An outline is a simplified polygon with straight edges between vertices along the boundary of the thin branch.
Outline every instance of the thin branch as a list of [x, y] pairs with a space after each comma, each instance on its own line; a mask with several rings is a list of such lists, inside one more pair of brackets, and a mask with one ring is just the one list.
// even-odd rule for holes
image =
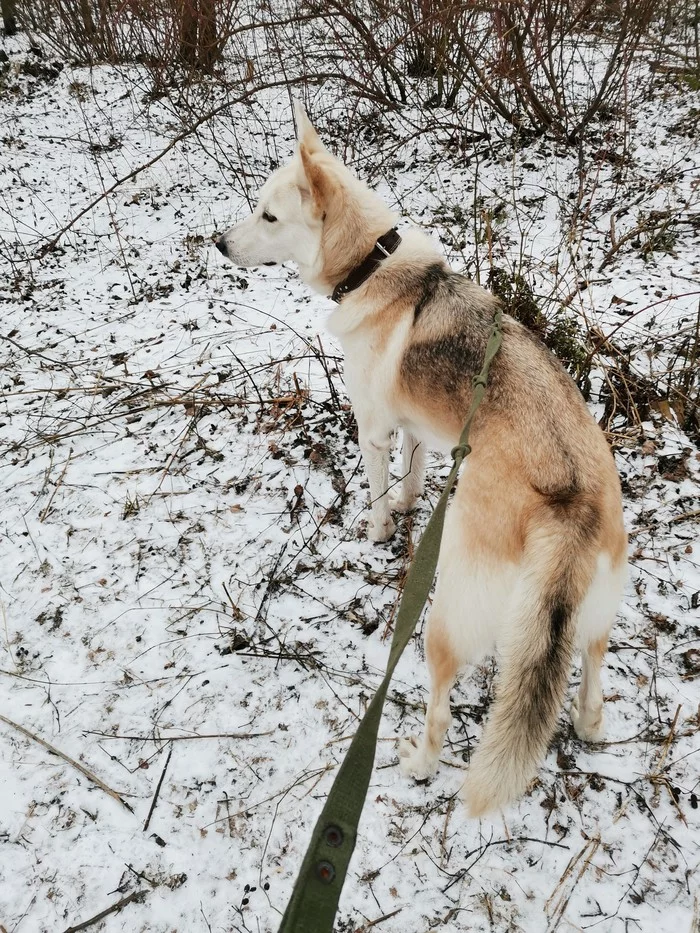
[[1, 714], [0, 715], [0, 720], [20, 732], [46, 749], [52, 754], [60, 758], [72, 766], [81, 773], [90, 781], [131, 812], [134, 812], [130, 804], [124, 800], [122, 796], [107, 785], [99, 778], [82, 765], [66, 754], [30, 731]]
[[173, 751], [173, 744], [171, 743], [165, 763], [158, 781], [148, 814], [143, 827], [143, 832], [147, 831], [153, 813], [155, 809], [162, 785]]
[[132, 893], [119, 900], [109, 907], [87, 920], [81, 922], [66, 929], [63, 933], [77, 933], [95, 924], [107, 916], [120, 910], [132, 902], [140, 902], [144, 900], [148, 892], [147, 890], [141, 890]]
[[267, 736], [273, 734], [275, 730], [271, 730], [260, 733], [224, 733], [198, 734], [175, 736], [168, 736], [161, 738], [157, 738], [153, 736], [139, 735], [128, 735], [110, 734], [93, 730], [86, 730], [86, 734], [92, 734], [97, 735], [105, 739], [112, 739], [136, 741], [166, 742], [185, 741], [204, 739], [220, 738], [239, 739], [247, 739]]

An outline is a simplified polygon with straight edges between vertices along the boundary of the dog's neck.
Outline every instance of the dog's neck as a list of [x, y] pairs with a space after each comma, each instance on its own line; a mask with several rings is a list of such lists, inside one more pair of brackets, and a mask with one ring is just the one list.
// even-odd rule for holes
[[[377, 260], [385, 257], [381, 250], [376, 252], [376, 244], [396, 228], [396, 218], [387, 208], [372, 226], [351, 237], [340, 235], [335, 231], [329, 235], [324, 231], [315, 261], [308, 266], [300, 266], [300, 275], [305, 282], [316, 291], [327, 296], [332, 297], [338, 287], [351, 280], [355, 271], [362, 267], [370, 256]], [[395, 242], [389, 236], [387, 253], [393, 253], [402, 238]], [[373, 272], [381, 263], [376, 261], [371, 271]]]
[[361, 286], [380, 268], [384, 260], [394, 253], [401, 243], [402, 239], [396, 228], [392, 227], [391, 229], [376, 239], [372, 249], [359, 264], [354, 267], [345, 278], [335, 286], [331, 296], [334, 301], [339, 304], [345, 296]]

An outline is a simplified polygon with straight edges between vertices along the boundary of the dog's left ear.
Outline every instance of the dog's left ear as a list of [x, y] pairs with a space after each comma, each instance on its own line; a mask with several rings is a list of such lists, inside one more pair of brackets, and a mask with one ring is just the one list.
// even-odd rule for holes
[[330, 203], [337, 193], [337, 182], [327, 170], [323, 159], [316, 158], [314, 154], [307, 147], [305, 143], [299, 143], [299, 154], [304, 177], [300, 187], [302, 198], [306, 197], [312, 200], [316, 214], [320, 216], [326, 214]]
[[294, 98], [294, 111], [297, 133], [297, 140], [300, 147], [303, 146], [311, 153], [322, 151], [326, 149], [311, 122], [303, 106], [299, 100]]

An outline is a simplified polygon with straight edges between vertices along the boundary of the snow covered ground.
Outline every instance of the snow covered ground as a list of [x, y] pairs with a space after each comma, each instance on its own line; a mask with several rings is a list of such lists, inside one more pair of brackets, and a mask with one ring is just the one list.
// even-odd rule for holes
[[[403, 577], [447, 464], [433, 456], [425, 502], [386, 546], [366, 542], [367, 491], [337, 348], [324, 330], [327, 301], [310, 295], [291, 268], [236, 271], [211, 248], [211, 235], [248, 211], [245, 197], [294, 146], [288, 94], [282, 91], [206, 124], [82, 215], [44, 257], [41, 248], [115, 181], [157, 156], [183, 128], [167, 99], [152, 101], [136, 75], [112, 69], [21, 72], [31, 54], [7, 39], [8, 64], [0, 83], [0, 932], [62, 932], [129, 898], [90, 929], [149, 933], [276, 930], [315, 819], [361, 713], [380, 679]], [[411, 785], [399, 775], [395, 741], [422, 725], [427, 677], [419, 636], [406, 652], [387, 702], [373, 779], [337, 923], [338, 931], [628, 931], [690, 933], [700, 930], [700, 532], [700, 452], [664, 410], [615, 436], [630, 533], [631, 576], [604, 670], [608, 741], [594, 748], [579, 743], [565, 717], [535, 786], [522, 801], [494, 821], [466, 821], [456, 796], [469, 752], [479, 736], [494, 681], [492, 664], [468, 674], [453, 693], [454, 718], [438, 776], [426, 786]], [[312, 106], [327, 137], [350, 141], [342, 153], [406, 215], [439, 236], [456, 267], [485, 276], [489, 261], [528, 272], [546, 309], [565, 299], [571, 314], [639, 351], [635, 365], [661, 387], [666, 340], [694, 326], [700, 294], [700, 252], [697, 247], [698, 95], [659, 88], [654, 101], [637, 107], [623, 143], [611, 132], [590, 144], [582, 171], [575, 151], [548, 141], [493, 144], [446, 159], [439, 132], [402, 144], [401, 125], [364, 155], [319, 92]], [[631, 235], [643, 212], [673, 208], [686, 214], [664, 241]]]

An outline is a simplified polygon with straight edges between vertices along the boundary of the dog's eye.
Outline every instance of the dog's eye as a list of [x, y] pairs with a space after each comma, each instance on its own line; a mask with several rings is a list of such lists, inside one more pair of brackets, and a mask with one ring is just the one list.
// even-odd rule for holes
[[268, 211], [264, 211], [262, 215], [262, 219], [269, 223], [273, 223], [277, 222], [277, 218], [269, 213]]

